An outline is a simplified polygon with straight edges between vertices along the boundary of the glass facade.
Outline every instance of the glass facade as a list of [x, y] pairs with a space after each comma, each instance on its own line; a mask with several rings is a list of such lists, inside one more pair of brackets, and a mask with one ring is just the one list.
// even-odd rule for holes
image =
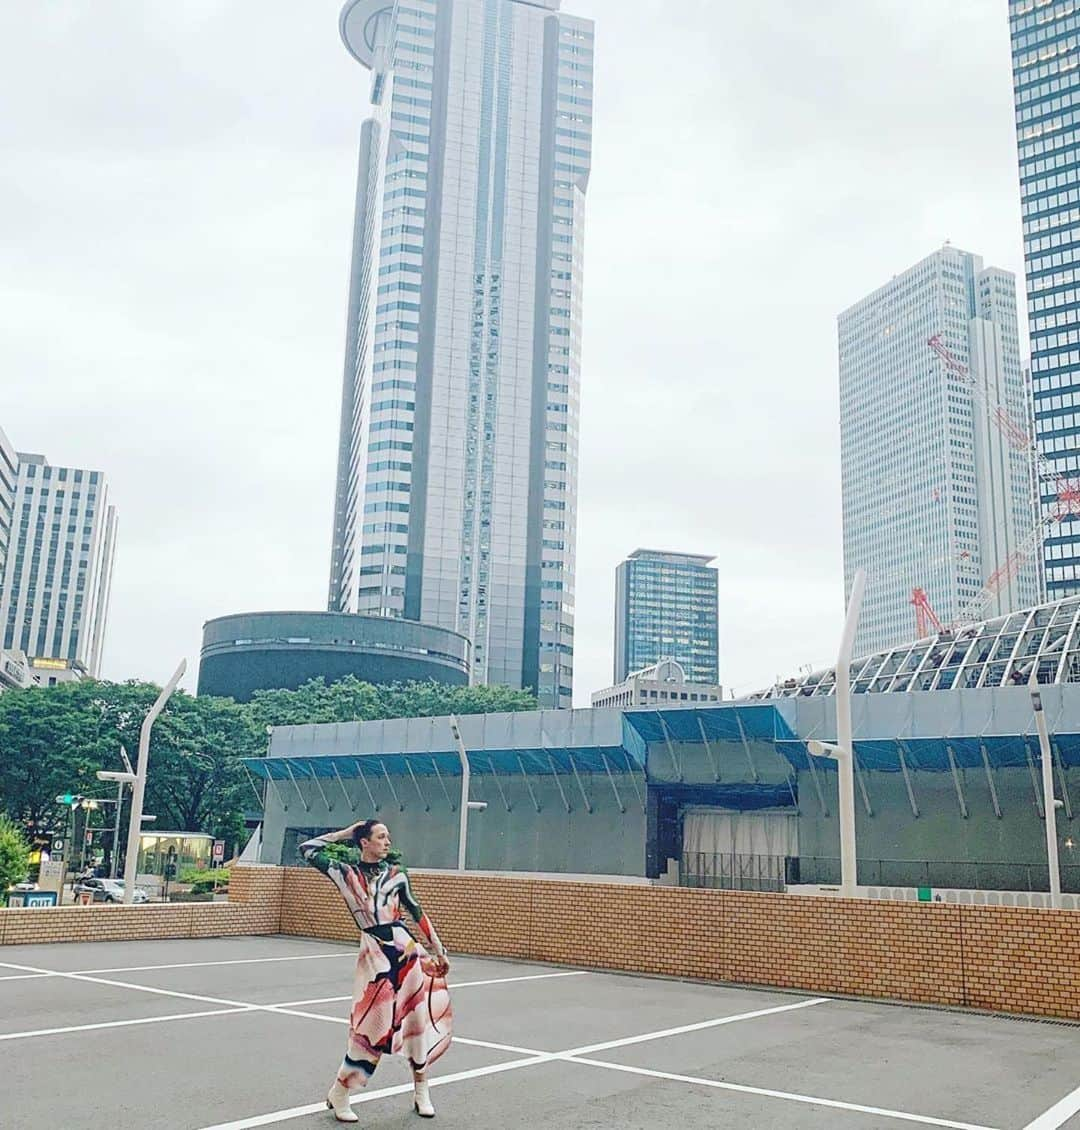
[[[946, 245], [838, 316], [845, 591], [849, 593], [856, 569], [865, 568], [869, 576], [855, 649], [864, 654], [917, 638], [913, 590], [922, 589], [942, 624], [1034, 606], [1041, 597], [1037, 552], [1022, 556], [1035, 524], [1030, 439], [1014, 442], [1030, 419], [1030, 396], [1020, 359], [1014, 278], [1007, 271], [984, 267], [978, 256]], [[980, 392], [944, 364], [928, 343], [937, 336]], [[989, 578], [996, 578], [991, 599], [981, 595]]]
[[1080, 6], [1072, 0], [1058, 3], [1011, 0], [1009, 6], [1015, 109], [1024, 241], [1036, 439], [1040, 453], [1061, 479], [1040, 484], [1041, 516], [1045, 524], [1044, 557], [1047, 595], [1053, 598], [1080, 593], [1080, 509], [1075, 500], [1058, 498], [1062, 486], [1075, 491], [1080, 477], [1080, 144]]
[[558, 11], [559, 3], [512, 0], [349, 0], [342, 14], [342, 33], [349, 51], [372, 72], [370, 115], [362, 128], [329, 602], [329, 609], [419, 620], [455, 630], [473, 641], [472, 681], [535, 688], [543, 706], [570, 706], [572, 694], [583, 212], [591, 162], [593, 29], [591, 22]]
[[20, 649], [33, 659], [53, 661], [64, 667], [77, 663], [95, 678], [99, 673], [111, 586], [116, 530], [116, 512], [109, 502], [106, 478], [98, 471], [52, 466], [41, 456], [19, 453], [13, 533], [0, 593], [0, 647]]
[[618, 566], [616, 573], [616, 629], [614, 682], [619, 685], [632, 673], [655, 665], [663, 659], [676, 659], [689, 683], [719, 685], [718, 642], [718, 575], [708, 556], [639, 550]]

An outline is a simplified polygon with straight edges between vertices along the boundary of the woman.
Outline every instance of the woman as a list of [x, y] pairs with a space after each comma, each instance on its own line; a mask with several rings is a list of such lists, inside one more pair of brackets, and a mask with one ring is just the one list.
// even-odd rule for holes
[[[449, 968], [445, 949], [412, 893], [406, 871], [391, 848], [390, 832], [382, 822], [367, 820], [305, 842], [300, 849], [305, 859], [329, 877], [337, 886], [363, 935], [356, 969], [347, 1048], [343, 1063], [327, 1096], [327, 1105], [341, 1122], [360, 1121], [350, 1107], [350, 1089], [365, 1087], [383, 1054], [404, 1054], [409, 1060], [414, 1080], [414, 1109], [423, 1117], [434, 1117], [425, 1070], [447, 1049], [451, 1040], [452, 1011], [445, 978]], [[402, 917], [402, 907], [411, 915], [435, 957], [431, 958], [407, 930]]]

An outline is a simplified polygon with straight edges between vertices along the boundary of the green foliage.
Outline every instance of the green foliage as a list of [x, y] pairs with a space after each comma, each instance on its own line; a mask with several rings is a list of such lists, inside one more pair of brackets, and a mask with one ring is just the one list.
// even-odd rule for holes
[[8, 888], [26, 879], [29, 872], [29, 857], [30, 847], [21, 829], [5, 815], [0, 814], [0, 897], [4, 897]]
[[177, 882], [191, 886], [192, 893], [205, 893], [215, 889], [222, 890], [228, 887], [230, 872], [227, 868], [210, 869], [186, 868], [178, 875]]
[[531, 693], [498, 686], [456, 687], [429, 681], [377, 687], [349, 676], [328, 686], [323, 678], [312, 680], [295, 690], [257, 691], [248, 708], [254, 727], [265, 732], [265, 726], [371, 720], [403, 717], [427, 717], [444, 715], [507, 712], [537, 709], [537, 701]]
[[[254, 806], [255, 799], [240, 760], [266, 754], [267, 726], [528, 710], [537, 708], [532, 694], [501, 687], [451, 687], [427, 681], [379, 688], [349, 677], [330, 685], [318, 678], [295, 690], [261, 691], [249, 705], [209, 696], [193, 697], [179, 690], [171, 697], [152, 731], [145, 809], [157, 815], [156, 830], [209, 832], [226, 841], [228, 851], [238, 851], [244, 841], [243, 813]], [[69, 792], [103, 797], [111, 791], [95, 779], [97, 769], [121, 769], [120, 746], [136, 761], [141, 725], [160, 688], [143, 682], [113, 683], [87, 680], [0, 694], [0, 811], [27, 829], [48, 830], [65, 826], [68, 810], [57, 807], [54, 797]], [[100, 810], [92, 819], [111, 822], [111, 811]]]

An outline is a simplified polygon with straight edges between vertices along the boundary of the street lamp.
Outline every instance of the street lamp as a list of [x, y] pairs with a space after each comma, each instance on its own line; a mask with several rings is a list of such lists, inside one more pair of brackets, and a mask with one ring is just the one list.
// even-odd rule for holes
[[186, 670], [186, 660], [182, 660], [150, 709], [142, 724], [140, 735], [137, 770], [134, 779], [124, 877], [124, 904], [133, 904], [144, 798], [149, 756], [150, 736], [153, 725]]
[[837, 741], [836, 745], [815, 740], [807, 743], [807, 751], [812, 756], [828, 757], [836, 760], [838, 772], [838, 812], [840, 827], [841, 873], [840, 894], [845, 897], [857, 897], [857, 858], [855, 824], [854, 767], [851, 709], [851, 666], [854, 644], [866, 583], [866, 571], [861, 569], [855, 573], [836, 667], [835, 682]]
[[470, 810], [483, 811], [488, 806], [486, 802], [469, 800], [470, 772], [467, 752], [462, 739], [457, 716], [453, 714], [450, 718], [451, 731], [457, 748], [462, 771], [462, 779], [459, 824], [458, 870], [464, 871], [466, 867], [466, 855], [468, 816]]
[[1057, 808], [1063, 806], [1063, 802], [1056, 800], [1054, 796], [1052, 754], [1041, 694], [1037, 689], [1038, 663], [1033, 663], [1028, 684], [1032, 702], [1041, 755], [1042, 780], [1049, 879], [1050, 906], [1055, 909], [1061, 909], [1061, 884], [1057, 835]]

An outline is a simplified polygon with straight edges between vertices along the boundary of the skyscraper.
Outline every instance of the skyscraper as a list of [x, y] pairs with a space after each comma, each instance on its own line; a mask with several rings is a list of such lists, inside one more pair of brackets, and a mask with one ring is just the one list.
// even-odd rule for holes
[[[845, 586], [849, 593], [856, 568], [868, 570], [868, 584], [855, 651], [861, 655], [917, 637], [913, 590], [922, 588], [941, 623], [951, 623], [996, 573], [998, 594], [979, 614], [981, 619], [1038, 603], [1040, 592], [1036, 554], [1018, 565], [1015, 555], [1035, 524], [1030, 453], [1009, 443], [1008, 420], [1022, 432], [1029, 419], [1029, 395], [1020, 361], [1014, 276], [960, 250], [946, 245], [838, 316]], [[935, 335], [986, 393], [980, 397], [956, 373], [949, 371], [927, 342]]]
[[591, 159], [593, 42], [592, 22], [563, 13], [557, 0], [348, 0], [341, 14], [341, 35], [353, 58], [371, 71], [370, 114], [361, 129], [329, 600], [329, 609], [419, 620], [459, 631], [473, 641], [473, 681], [535, 688], [543, 706], [570, 706], [572, 690], [583, 216]]
[[1, 427], [0, 430], [0, 584], [2, 584], [5, 564], [11, 538], [13, 523], [13, 507], [17, 487], [18, 459], [15, 451]]
[[691, 684], [719, 684], [718, 655], [718, 575], [709, 556], [638, 549], [616, 568], [615, 656], [614, 683], [622, 683], [629, 674], [657, 664], [662, 659], [676, 659]]
[[[1023, 225], [1036, 441], [1042, 456], [1072, 490], [1080, 479], [1080, 143], [1080, 71], [1075, 67], [1080, 39], [1080, 12], [1073, 3], [1048, 3], [1044, 0], [1009, 0], [1015, 112]], [[1058, 498], [1059, 483], [1042, 482], [1039, 498], [1045, 522], [1044, 555], [1047, 596], [1055, 599], [1080, 592], [1080, 506]]]
[[0, 592], [0, 647], [19, 649], [31, 658], [32, 666], [57, 672], [56, 679], [75, 665], [94, 677], [99, 674], [110, 593], [116, 534], [116, 511], [108, 501], [108, 485], [101, 472], [49, 465], [42, 455], [19, 453], [12, 542]]

